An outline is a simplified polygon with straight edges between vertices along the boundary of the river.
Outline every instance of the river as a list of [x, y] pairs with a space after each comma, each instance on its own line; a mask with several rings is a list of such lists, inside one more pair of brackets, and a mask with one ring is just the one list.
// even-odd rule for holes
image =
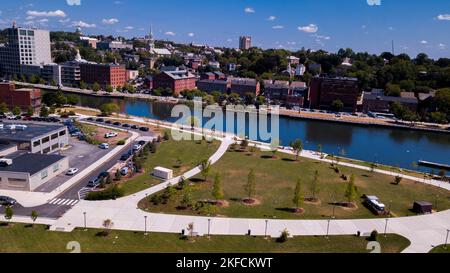
[[[308, 120], [284, 117], [280, 117], [280, 140], [282, 145], [287, 145], [295, 139], [302, 139], [304, 149], [317, 150], [318, 145], [322, 145], [322, 151], [329, 154], [333, 154], [366, 161], [379, 163], [409, 169], [430, 172], [431, 168], [415, 166], [418, 160], [423, 160], [450, 165], [450, 134], [396, 128], [380, 127], [373, 127], [360, 125], [344, 124], [327, 121]], [[80, 95], [80, 106], [98, 108], [104, 103], [111, 102], [118, 104], [122, 112], [130, 115], [168, 121], [174, 121], [178, 119], [170, 117], [173, 105], [164, 103], [133, 99], [123, 99], [101, 98], [84, 95]]]

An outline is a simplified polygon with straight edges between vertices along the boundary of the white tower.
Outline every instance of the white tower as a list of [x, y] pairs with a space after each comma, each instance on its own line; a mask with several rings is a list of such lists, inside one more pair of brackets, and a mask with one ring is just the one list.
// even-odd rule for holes
[[153, 50], [155, 47], [155, 42], [154, 38], [152, 24], [150, 28], [149, 39], [149, 50], [152, 51], [153, 51]]

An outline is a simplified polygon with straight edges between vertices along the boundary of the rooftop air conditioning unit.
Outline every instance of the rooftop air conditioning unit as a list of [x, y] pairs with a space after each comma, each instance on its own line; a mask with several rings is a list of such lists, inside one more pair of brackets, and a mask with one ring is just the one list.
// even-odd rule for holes
[[13, 160], [12, 159], [4, 158], [0, 158], [0, 165], [3, 166], [9, 166], [13, 164]]

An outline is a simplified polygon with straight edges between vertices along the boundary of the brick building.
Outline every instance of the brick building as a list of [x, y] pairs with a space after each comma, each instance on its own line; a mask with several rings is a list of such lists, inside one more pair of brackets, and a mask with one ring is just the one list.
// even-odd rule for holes
[[109, 85], [115, 88], [119, 86], [123, 86], [126, 82], [126, 71], [125, 66], [120, 65], [116, 64], [107, 64], [85, 63], [80, 63], [81, 79], [82, 81], [88, 84], [92, 84], [97, 83], [104, 87]]
[[309, 98], [310, 108], [319, 109], [330, 109], [333, 101], [338, 100], [342, 101], [344, 105], [344, 110], [347, 111], [355, 112], [357, 109], [358, 100], [361, 94], [361, 90], [358, 85], [358, 80], [355, 78], [336, 78], [314, 77], [311, 81], [310, 85]]
[[260, 94], [260, 84], [257, 80], [248, 78], [232, 78], [231, 81], [230, 89], [232, 93], [236, 93], [240, 95], [240, 96], [244, 96], [248, 93], [251, 93], [257, 96]]
[[197, 83], [197, 89], [201, 90], [202, 91], [210, 93], [216, 91], [226, 94], [229, 90], [231, 85], [229, 80], [203, 79], [205, 80], [199, 80]]
[[20, 107], [22, 110], [26, 111], [30, 106], [36, 110], [40, 108], [41, 104], [41, 93], [40, 89], [32, 88], [28, 88], [16, 89], [14, 83], [0, 83], [0, 103], [6, 103], [10, 109], [16, 106]]
[[186, 90], [191, 90], [196, 88], [196, 83], [197, 79], [194, 75], [185, 70], [180, 70], [176, 71], [165, 71], [153, 77], [153, 89], [164, 88], [168, 88], [172, 90], [175, 95], [179, 95], [181, 91]]

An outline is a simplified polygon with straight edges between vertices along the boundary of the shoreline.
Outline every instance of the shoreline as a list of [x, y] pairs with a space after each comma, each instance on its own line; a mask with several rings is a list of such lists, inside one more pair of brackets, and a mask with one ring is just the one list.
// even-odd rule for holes
[[[352, 117], [344, 116], [337, 118], [333, 114], [314, 112], [300, 112], [292, 110], [280, 109], [279, 112], [280, 117], [295, 119], [312, 120], [318, 121], [333, 122], [341, 124], [346, 124], [370, 127], [372, 126], [420, 131], [450, 134], [450, 126], [437, 124], [433, 125], [429, 125], [421, 123], [416, 123], [412, 126], [405, 124], [394, 123], [395, 121], [375, 119], [350, 116]], [[153, 96], [146, 94], [132, 94], [115, 92], [111, 93], [103, 91], [96, 92], [74, 88], [64, 87], [62, 90], [57, 87], [26, 83], [15, 82], [15, 84], [25, 86], [32, 86], [44, 90], [53, 91], [57, 91], [59, 90], [65, 93], [71, 93], [101, 98], [122, 99], [139, 99], [154, 102], [172, 104], [182, 103], [185, 104], [192, 102], [184, 99], [169, 98]], [[271, 112], [270, 107], [268, 111], [269, 115]], [[440, 126], [445, 128], [436, 128]], [[425, 127], [417, 127], [421, 125]], [[433, 126], [434, 128], [430, 128], [429, 126]]]

